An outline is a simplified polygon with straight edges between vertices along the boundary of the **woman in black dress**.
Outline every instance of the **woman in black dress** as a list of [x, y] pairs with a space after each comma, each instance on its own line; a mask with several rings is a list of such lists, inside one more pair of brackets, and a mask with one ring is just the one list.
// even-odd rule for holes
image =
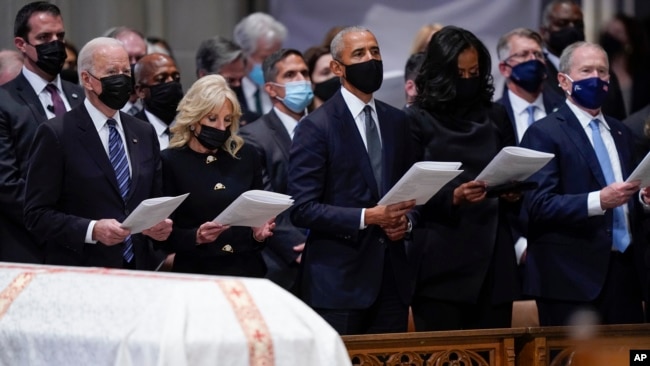
[[255, 149], [245, 143], [237, 134], [241, 110], [235, 94], [228, 86], [224, 78], [217, 75], [208, 75], [195, 82], [179, 104], [176, 122], [170, 131], [173, 135], [168, 149], [162, 151], [163, 175], [163, 190], [166, 195], [173, 196], [190, 192], [189, 196], [173, 214], [174, 228], [166, 244], [169, 250], [176, 253], [172, 270], [180, 272], [257, 277], [264, 277], [266, 269], [261, 253], [265, 238], [271, 235], [275, 225], [272, 219], [260, 228], [231, 227], [211, 221], [242, 193], [252, 189], [262, 189], [261, 169]]
[[505, 211], [515, 207], [521, 194], [511, 193], [499, 198], [487, 198], [485, 183], [473, 180], [502, 148], [515, 143], [514, 133], [504, 109], [491, 101], [494, 92], [489, 53], [483, 44], [469, 31], [449, 25], [433, 35], [428, 46], [424, 62], [416, 79], [417, 96], [414, 105], [406, 109], [411, 118], [412, 135], [419, 160], [463, 162], [463, 172], [448, 184], [422, 208], [419, 228], [414, 229], [412, 258], [419, 260], [417, 288], [412, 307], [416, 329], [420, 331], [509, 327], [511, 322], [512, 302], [519, 292], [513, 239], [505, 218]]

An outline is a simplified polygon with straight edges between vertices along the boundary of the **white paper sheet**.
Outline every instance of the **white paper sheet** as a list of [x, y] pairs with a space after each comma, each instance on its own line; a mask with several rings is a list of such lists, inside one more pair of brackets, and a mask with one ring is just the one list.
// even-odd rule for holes
[[648, 153], [635, 169], [630, 175], [626, 181], [626, 182], [630, 182], [636, 180], [640, 180], [641, 182], [640, 188], [644, 188], [650, 185], [650, 153]]
[[124, 221], [121, 225], [122, 228], [130, 229], [132, 234], [137, 234], [157, 224], [166, 218], [185, 200], [189, 193], [173, 197], [160, 197], [148, 199], [141, 202], [136, 208]]
[[503, 148], [492, 160], [476, 178], [477, 181], [485, 181], [490, 186], [494, 186], [515, 181], [523, 181], [543, 167], [554, 157], [554, 154], [542, 152], [521, 147], [509, 146]]
[[251, 190], [243, 193], [215, 218], [213, 221], [226, 225], [254, 227], [259, 227], [272, 218], [293, 205], [293, 199], [287, 195], [274, 192], [259, 190]]
[[383, 198], [377, 203], [381, 205], [388, 205], [413, 199], [416, 199], [416, 204], [420, 205], [425, 203], [446, 184], [461, 173], [463, 171], [457, 169], [461, 167], [461, 162], [446, 162], [422, 161], [414, 164]]

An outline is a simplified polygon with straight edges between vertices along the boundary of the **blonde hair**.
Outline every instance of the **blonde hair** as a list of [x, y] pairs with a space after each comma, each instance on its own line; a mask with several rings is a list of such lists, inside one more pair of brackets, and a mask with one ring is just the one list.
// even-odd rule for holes
[[432, 36], [438, 31], [444, 27], [438, 23], [433, 23], [431, 24], [427, 24], [421, 27], [416, 34], [412, 46], [410, 54], [413, 54], [421, 52], [426, 52], [427, 46]]
[[182, 147], [188, 144], [193, 135], [191, 128], [195, 126], [203, 118], [215, 108], [220, 109], [226, 101], [230, 101], [233, 107], [233, 121], [229, 127], [231, 135], [226, 141], [223, 146], [223, 150], [227, 152], [236, 159], [236, 154], [244, 144], [244, 140], [236, 134], [239, 128], [239, 120], [241, 116], [241, 109], [236, 94], [229, 88], [225, 79], [219, 75], [207, 75], [197, 80], [189, 89], [177, 107], [178, 112], [174, 126], [169, 129], [173, 135], [169, 145], [170, 148], [175, 148]]

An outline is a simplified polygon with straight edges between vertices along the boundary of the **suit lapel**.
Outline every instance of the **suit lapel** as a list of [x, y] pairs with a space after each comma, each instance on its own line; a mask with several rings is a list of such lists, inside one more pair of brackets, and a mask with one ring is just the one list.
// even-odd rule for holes
[[377, 184], [373, 172], [370, 159], [357, 126], [353, 117], [339, 92], [334, 96], [339, 98], [335, 111], [336, 115], [334, 120], [339, 122], [341, 126], [331, 126], [338, 129], [343, 136], [345, 145], [343, 148], [344, 152], [349, 150], [350, 154], [344, 158], [352, 158], [356, 156], [362, 157], [359, 163], [359, 167], [362, 175], [373, 196], [378, 200], [380, 198]]
[[73, 108], [80, 104], [83, 99], [81, 95], [73, 88], [66, 82], [62, 80], [62, 85], [63, 91], [69, 104], [71, 108]]
[[136, 132], [129, 120], [130, 117], [126, 113], [120, 112], [120, 116], [125, 135], [125, 146], [131, 162], [131, 180], [129, 192], [126, 201], [132, 196], [139, 182], [138, 181], [140, 165], [140, 158], [144, 155], [138, 151], [141, 145], [139, 142], [140, 138]]
[[504, 87], [503, 95], [502, 96], [501, 103], [504, 107], [505, 108], [510, 120], [512, 126], [515, 133], [515, 137], [517, 145], [520, 143], [519, 138], [516, 122], [513, 109], [509, 99], [508, 87]]
[[272, 109], [268, 116], [270, 118], [264, 118], [263, 121], [272, 132], [272, 137], [275, 142], [281, 150], [284, 157], [288, 162], [289, 158], [289, 152], [292, 141], [290, 136], [280, 119], [275, 112]]
[[593, 147], [586, 134], [582, 126], [566, 104], [560, 108], [558, 117], [564, 122], [560, 124], [564, 131], [569, 136], [569, 140], [573, 142], [576, 146], [578, 151], [586, 162], [595, 178], [602, 187], [607, 186], [606, 180], [602, 171], [601, 167]]
[[75, 123], [77, 126], [79, 144], [87, 150], [89, 156], [93, 159], [104, 175], [108, 179], [117, 195], [121, 195], [113, 167], [99, 137], [99, 135], [83, 103], [80, 107], [73, 110], [64, 116], [64, 120], [70, 117], [70, 123]]
[[394, 150], [396, 145], [393, 141], [394, 134], [392, 132], [392, 124], [389, 120], [385, 106], [375, 101], [375, 103], [377, 110], [378, 121], [380, 128], [380, 138], [382, 142], [382, 184], [379, 194], [382, 195], [386, 192], [386, 185], [393, 181], [388, 178], [393, 177], [394, 170], [393, 157], [397, 156]]
[[16, 94], [23, 102], [23, 103], [29, 107], [34, 117], [34, 120], [39, 124], [47, 119], [47, 117], [38, 96], [25, 77], [21, 72], [15, 79], [15, 90]]

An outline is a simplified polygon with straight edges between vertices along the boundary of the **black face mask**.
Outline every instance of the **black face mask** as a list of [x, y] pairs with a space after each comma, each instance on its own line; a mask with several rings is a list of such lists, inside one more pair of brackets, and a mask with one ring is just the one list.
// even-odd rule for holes
[[64, 80], [68, 81], [75, 84], [79, 84], [79, 77], [77, 71], [72, 69], [62, 69], [60, 73], [60, 77]]
[[558, 31], [550, 32], [549, 37], [548, 45], [551, 51], [555, 51], [558, 57], [564, 49], [573, 43], [585, 40], [585, 36], [583, 30], [576, 28], [572, 26], [567, 27], [563, 28]]
[[464, 78], [458, 78], [456, 82], [456, 102], [466, 102], [474, 100], [477, 96], [479, 91], [480, 85], [480, 79], [477, 75], [476, 77]]
[[365, 94], [371, 94], [380, 88], [383, 81], [383, 64], [381, 60], [372, 59], [365, 62], [348, 65], [346, 65], [339, 61], [346, 68], [345, 75], [345, 79], [353, 86]]
[[609, 57], [611, 57], [623, 52], [625, 48], [624, 44], [619, 40], [615, 38], [611, 35], [606, 32], [601, 34], [599, 41], [600, 44], [607, 53]]
[[205, 125], [201, 125], [201, 130], [199, 134], [194, 133], [194, 135], [202, 146], [209, 150], [215, 150], [221, 148], [231, 135], [229, 126], [224, 131], [210, 126]]
[[37, 52], [37, 58], [36, 65], [43, 71], [49, 75], [54, 76], [61, 72], [67, 56], [65, 49], [65, 45], [62, 41], [56, 40], [54, 41], [37, 45], [32, 45]]
[[88, 74], [101, 82], [102, 88], [102, 93], [98, 95], [99, 100], [102, 102], [108, 107], [114, 110], [119, 110], [124, 107], [124, 106], [129, 99], [132, 92], [132, 78], [124, 74], [118, 74], [105, 77], [100, 79], [89, 73]]
[[148, 87], [150, 91], [149, 96], [144, 99], [145, 108], [168, 125], [173, 121], [176, 115], [176, 110], [179, 103], [183, 96], [182, 84], [176, 81], [172, 81], [166, 83], [149, 86], [143, 85], [144, 87]]
[[335, 76], [323, 82], [314, 84], [314, 95], [323, 101], [326, 101], [332, 97], [340, 88], [340, 77]]

